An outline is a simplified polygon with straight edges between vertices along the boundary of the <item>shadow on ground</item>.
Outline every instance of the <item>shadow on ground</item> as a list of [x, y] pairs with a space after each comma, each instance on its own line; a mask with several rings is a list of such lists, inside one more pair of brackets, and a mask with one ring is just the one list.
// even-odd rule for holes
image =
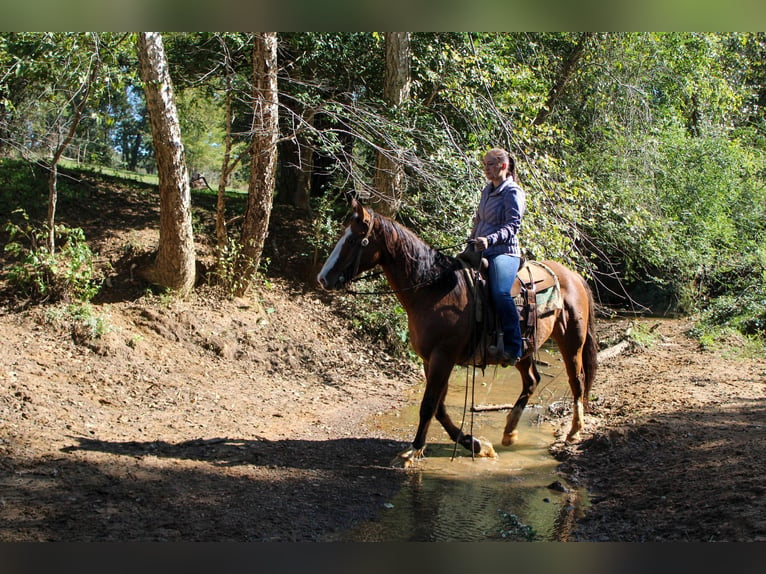
[[[4, 461], [0, 489], [17, 500], [7, 506], [16, 510], [14, 515], [5, 514], [0, 531], [1, 540], [76, 541], [320, 541], [363, 520], [370, 520], [400, 487], [406, 473], [386, 465], [399, 445], [379, 439], [342, 439], [322, 441], [292, 440], [248, 440], [221, 438], [192, 440], [175, 444], [164, 442], [111, 442], [75, 436], [75, 444], [62, 449], [63, 457], [26, 461]], [[180, 464], [178, 460], [197, 461], [198, 465]]]

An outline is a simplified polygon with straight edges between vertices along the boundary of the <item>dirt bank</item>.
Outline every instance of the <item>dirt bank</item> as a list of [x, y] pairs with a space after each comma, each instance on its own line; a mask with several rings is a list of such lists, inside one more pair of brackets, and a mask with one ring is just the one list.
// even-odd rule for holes
[[364, 422], [378, 412], [400, 407], [408, 385], [417, 376], [412, 366], [377, 353], [374, 347], [354, 346], [359, 339], [342, 321], [331, 321], [332, 311], [311, 293], [299, 293], [277, 282], [257, 305], [247, 301], [226, 303], [202, 299], [166, 304], [155, 301], [101, 305], [98, 310], [108, 318], [110, 331], [92, 346], [75, 343], [67, 330], [58, 330], [42, 312], [0, 314], [0, 330], [3, 334], [2, 388], [0, 399], [0, 541], [216, 540], [319, 540], [362, 519], [369, 519], [396, 491], [404, 474], [387, 465], [398, 448], [397, 437], [379, 436]]

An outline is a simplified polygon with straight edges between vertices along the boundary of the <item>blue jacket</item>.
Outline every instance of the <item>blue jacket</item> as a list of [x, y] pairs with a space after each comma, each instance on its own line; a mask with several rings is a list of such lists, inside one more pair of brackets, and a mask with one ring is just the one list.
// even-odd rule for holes
[[496, 189], [491, 181], [481, 192], [481, 197], [475, 218], [471, 238], [486, 236], [489, 246], [483, 253], [486, 258], [505, 253], [520, 257], [521, 253], [518, 237], [522, 218], [525, 212], [526, 204], [525, 193], [515, 182], [512, 177], [508, 177]]

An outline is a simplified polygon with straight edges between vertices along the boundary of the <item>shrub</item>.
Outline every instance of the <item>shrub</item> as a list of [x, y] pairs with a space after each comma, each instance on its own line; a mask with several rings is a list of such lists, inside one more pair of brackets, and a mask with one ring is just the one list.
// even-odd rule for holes
[[44, 227], [34, 227], [25, 212], [18, 210], [14, 213], [22, 215], [22, 223], [7, 222], [6, 230], [9, 234], [9, 241], [5, 247], [5, 251], [17, 259], [8, 266], [6, 275], [10, 284], [34, 301], [41, 302], [72, 301], [88, 302], [96, 295], [100, 287], [100, 281], [95, 270], [93, 254], [87, 244], [83, 230], [79, 228], [69, 228], [64, 225], [57, 225], [54, 230], [56, 243], [62, 246], [57, 251], [51, 252], [47, 245], [48, 230]]

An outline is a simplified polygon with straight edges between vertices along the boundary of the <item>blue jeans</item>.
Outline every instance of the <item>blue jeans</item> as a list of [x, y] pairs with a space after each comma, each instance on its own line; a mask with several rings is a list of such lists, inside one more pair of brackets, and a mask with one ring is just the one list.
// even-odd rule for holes
[[522, 340], [518, 312], [510, 292], [519, 268], [520, 258], [506, 254], [500, 254], [489, 259], [489, 282], [490, 290], [500, 321], [504, 335], [504, 352], [514, 357], [520, 357], [522, 353]]

